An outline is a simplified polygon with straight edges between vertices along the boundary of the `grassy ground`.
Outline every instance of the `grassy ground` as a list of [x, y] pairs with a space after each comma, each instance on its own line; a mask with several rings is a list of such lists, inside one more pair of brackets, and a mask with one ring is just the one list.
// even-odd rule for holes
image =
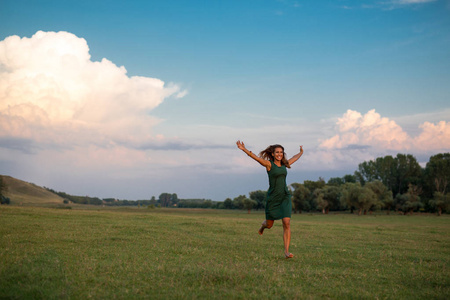
[[14, 205], [39, 205], [46, 206], [54, 204], [62, 204], [64, 199], [57, 195], [41, 187], [31, 183], [25, 182], [9, 176], [0, 175], [0, 177], [7, 188], [4, 192], [4, 196], [10, 198], [11, 204]]
[[315, 299], [328, 298], [351, 299], [450, 299], [450, 216], [355, 216], [346, 214], [336, 215], [293, 215], [291, 252], [296, 255], [294, 259], [284, 260], [281, 221], [261, 236], [256, 233], [264, 214], [212, 210], [150, 209], [107, 209], [93, 210], [17, 207], [1, 206], [0, 211], [0, 298], [22, 299], [151, 298], [157, 299], [170, 298], [195, 299], [199, 298], [266, 299]]

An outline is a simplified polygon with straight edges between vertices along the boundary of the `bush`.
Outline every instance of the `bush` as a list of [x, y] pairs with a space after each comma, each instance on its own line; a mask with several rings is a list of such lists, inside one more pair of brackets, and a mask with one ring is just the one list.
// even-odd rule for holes
[[1, 195], [0, 203], [3, 205], [4, 204], [10, 204], [10, 198], [4, 197], [6, 196]]
[[58, 209], [72, 209], [72, 207], [70, 206], [60, 205], [54, 208]]

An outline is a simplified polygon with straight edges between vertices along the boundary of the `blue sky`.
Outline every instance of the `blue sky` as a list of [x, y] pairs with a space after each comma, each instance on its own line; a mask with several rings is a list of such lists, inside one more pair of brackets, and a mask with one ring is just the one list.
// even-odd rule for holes
[[[234, 142], [241, 138], [254, 153], [273, 143], [284, 144], [288, 156], [295, 154], [300, 144], [304, 146], [306, 155], [289, 171], [288, 183], [353, 173], [360, 162], [388, 154], [411, 153], [424, 165], [432, 154], [450, 151], [450, 0], [342, 1], [19, 1], [0, 2], [0, 154], [0, 173], [75, 194], [133, 199], [146, 199], [164, 192], [175, 192], [182, 198], [210, 198], [218, 201], [268, 187], [265, 171], [236, 149]], [[70, 51], [72, 59], [62, 56]]]

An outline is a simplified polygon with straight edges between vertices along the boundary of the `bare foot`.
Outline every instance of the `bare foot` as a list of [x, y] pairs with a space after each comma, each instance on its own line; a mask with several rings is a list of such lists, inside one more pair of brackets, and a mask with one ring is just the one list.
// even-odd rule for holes
[[264, 222], [262, 222], [260, 229], [258, 231], [259, 234], [262, 235], [263, 235], [264, 229], [267, 228], [268, 228], [267, 223], [265, 220]]
[[291, 258], [292, 258], [295, 256], [291, 253], [285, 253], [285, 257], [286, 259]]
[[258, 231], [259, 235], [263, 235], [264, 230], [265, 228], [263, 224]]

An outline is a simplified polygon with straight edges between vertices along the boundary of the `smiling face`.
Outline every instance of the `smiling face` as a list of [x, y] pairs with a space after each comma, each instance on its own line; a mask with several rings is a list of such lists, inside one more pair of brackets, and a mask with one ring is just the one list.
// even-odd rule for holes
[[274, 160], [275, 161], [280, 161], [282, 160], [284, 155], [284, 151], [281, 147], [277, 147], [277, 149], [276, 147], [273, 154]]

